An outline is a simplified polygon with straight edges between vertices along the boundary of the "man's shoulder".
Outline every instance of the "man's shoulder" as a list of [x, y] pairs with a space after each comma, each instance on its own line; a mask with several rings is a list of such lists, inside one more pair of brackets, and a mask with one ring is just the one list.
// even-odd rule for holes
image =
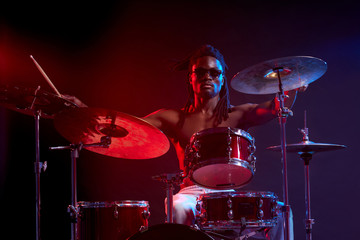
[[165, 115], [179, 115], [183, 112], [182, 109], [170, 108], [162, 108], [164, 109], [160, 109], [154, 112], [153, 114], [163, 115], [167, 116]]
[[184, 112], [180, 109], [172, 108], [162, 108], [164, 109], [160, 109], [152, 113], [145, 117], [148, 118], [159, 119], [160, 121], [169, 122], [177, 122], [180, 118], [182, 113]]

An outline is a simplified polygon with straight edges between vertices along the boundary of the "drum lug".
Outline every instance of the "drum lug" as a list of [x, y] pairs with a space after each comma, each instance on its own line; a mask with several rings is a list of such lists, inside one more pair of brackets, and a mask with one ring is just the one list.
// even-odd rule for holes
[[264, 217], [264, 213], [263, 210], [259, 209], [257, 215], [258, 218], [261, 219]]
[[191, 155], [193, 159], [197, 159], [201, 157], [199, 151], [201, 147], [201, 144], [199, 140], [195, 140], [193, 143], [193, 145], [189, 151], [190, 153], [190, 157]]
[[256, 146], [252, 144], [253, 145], [249, 145], [248, 147], [248, 151], [251, 155], [255, 153], [256, 149]]
[[231, 146], [228, 146], [227, 149], [228, 155], [228, 159], [231, 159], [232, 154], [232, 150], [233, 150]]
[[271, 213], [272, 211], [272, 216], [275, 217], [280, 216], [281, 214], [281, 209], [276, 200], [273, 200], [272, 202]]
[[227, 146], [228, 158], [230, 159], [232, 155], [232, 151], [231, 142], [232, 141], [231, 134], [231, 130], [232, 129], [228, 128], [227, 142], [228, 148]]
[[194, 147], [196, 151], [200, 149], [201, 148], [201, 144], [199, 140], [195, 140], [197, 141], [194, 141], [193, 146]]
[[200, 204], [198, 202], [196, 205], [196, 210], [199, 211], [200, 211], [201, 207], [200, 209]]
[[263, 199], [259, 198], [261, 199], [258, 199], [258, 208], [262, 208], [263, 204]]
[[206, 212], [202, 212], [200, 215], [200, 219], [203, 221], [206, 221], [207, 216]]
[[203, 209], [207, 210], [207, 205], [206, 201], [203, 201], [201, 206], [202, 206]]
[[118, 207], [116, 204], [114, 208], [114, 213], [113, 214], [115, 219], [118, 219], [119, 216]]
[[227, 204], [228, 208], [232, 209], [232, 200], [229, 198], [227, 202]]
[[148, 210], [144, 210], [142, 214], [144, 219], [147, 220], [148, 220], [150, 216], [150, 212]]
[[254, 172], [256, 172], [256, 156], [255, 156], [251, 154], [248, 158], [248, 163], [249, 161], [252, 167]]
[[231, 221], [234, 217], [233, 210], [231, 209], [230, 209], [227, 214], [228, 217]]

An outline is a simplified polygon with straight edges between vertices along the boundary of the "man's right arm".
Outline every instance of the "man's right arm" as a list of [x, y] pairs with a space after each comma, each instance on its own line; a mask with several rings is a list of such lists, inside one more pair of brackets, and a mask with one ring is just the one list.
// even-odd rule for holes
[[146, 121], [152, 125], [160, 129], [161, 130], [163, 130], [163, 119], [164, 111], [166, 111], [167, 110], [160, 109], [140, 119], [142, 119]]
[[168, 137], [172, 136], [180, 118], [180, 112], [179, 110], [171, 109], [160, 109], [142, 118], [144, 120], [148, 122], [154, 126], [158, 128], [165, 133]]

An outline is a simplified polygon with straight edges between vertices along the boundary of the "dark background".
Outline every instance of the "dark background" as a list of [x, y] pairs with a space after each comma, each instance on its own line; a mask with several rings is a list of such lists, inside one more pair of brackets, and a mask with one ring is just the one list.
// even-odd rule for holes
[[[1, 8], [0, 37], [0, 79], [2, 83], [36, 88], [39, 84], [46, 92], [51, 90], [28, 56], [33, 55], [61, 93], [74, 95], [90, 106], [117, 110], [136, 116], [144, 116], [160, 108], [183, 106], [187, 97], [184, 73], [171, 71], [169, 65], [176, 59], [181, 59], [199, 46], [206, 43], [212, 44], [222, 52], [229, 67], [228, 78], [245, 68], [275, 58], [293, 56], [315, 56], [327, 62], [328, 69], [324, 76], [310, 85], [307, 91], [299, 95], [293, 110], [294, 116], [290, 117], [286, 126], [288, 143], [301, 142], [301, 135], [297, 129], [303, 127], [305, 109], [311, 140], [315, 142], [343, 144], [347, 149], [316, 154], [310, 164], [312, 215], [316, 222], [313, 228], [313, 239], [357, 239], [359, 211], [357, 202], [360, 196], [358, 175], [359, 159], [357, 152], [360, 120], [358, 91], [360, 67], [360, 17], [358, 4], [344, 1], [336, 2], [301, 1], [274, 1], [268, 2], [246, 1], [171, 1], [167, 2], [125, 1], [118, 3], [114, 1], [13, 1], [7, 3]], [[0, 111], [0, 193], [2, 209], [0, 215], [4, 223], [0, 228], [0, 236], [12, 236], [11, 239], [35, 239], [35, 180], [34, 173], [35, 149], [34, 118], [2, 107]], [[78, 161], [78, 199], [82, 201], [148, 200], [151, 209], [150, 225], [163, 223], [165, 219], [163, 201], [165, 194], [162, 183], [153, 181], [150, 177], [162, 173], [172, 173], [178, 170], [176, 155], [172, 146], [169, 152], [158, 158], [146, 160], [134, 160], [118, 159], [83, 150]], [[42, 119], [40, 125], [41, 160], [49, 162], [47, 171], [41, 174], [42, 239], [70, 239], [70, 227], [66, 208], [70, 203], [70, 153], [66, 151], [49, 151], [48, 147], [70, 144], [54, 128], [52, 120]], [[275, 120], [249, 131], [256, 140], [257, 171], [253, 180], [245, 189], [256, 191], [272, 191], [282, 198], [282, 179], [280, 154], [266, 150], [268, 146], [280, 145], [279, 123]], [[288, 154], [289, 198], [294, 214], [295, 239], [305, 239], [304, 221], [305, 217], [303, 163], [295, 154]], [[269, 97], [241, 94], [230, 88], [232, 104], [236, 105], [246, 102], [260, 102]]]

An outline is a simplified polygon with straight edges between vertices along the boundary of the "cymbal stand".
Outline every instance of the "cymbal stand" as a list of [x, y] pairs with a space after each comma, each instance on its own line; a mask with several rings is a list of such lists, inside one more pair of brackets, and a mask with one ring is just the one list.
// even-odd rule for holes
[[182, 181], [183, 177], [182, 176], [182, 172], [178, 173], [170, 174], [164, 174], [158, 175], [151, 177], [155, 180], [160, 181], [166, 184], [167, 205], [167, 217], [166, 222], [169, 223], [173, 223], [173, 192], [175, 183], [177, 185], [179, 185]]
[[35, 176], [36, 188], [35, 190], [36, 192], [35, 200], [36, 204], [36, 240], [39, 240], [41, 236], [40, 237], [40, 233], [41, 205], [40, 183], [40, 179], [41, 171], [45, 171], [47, 167], [47, 162], [40, 162], [40, 136], [39, 132], [41, 114], [41, 110], [35, 109], [35, 104], [37, 96], [38, 91], [40, 90], [40, 86], [39, 85], [37, 89], [36, 89], [34, 94], [34, 98], [31, 104], [30, 109], [33, 110], [34, 114], [35, 124], [35, 137], [36, 157], [34, 165]]
[[[305, 185], [305, 195], [306, 215], [305, 225], [306, 235], [306, 240], [312, 240], [312, 226], [315, 222], [315, 220], [311, 218], [311, 214], [310, 193], [310, 174], [309, 167], [310, 161], [312, 158], [313, 153], [311, 152], [299, 152], [299, 154], [300, 158], [304, 161], [304, 165]], [[304, 119], [304, 129], [300, 129], [300, 131], [303, 135], [303, 140], [304, 142], [309, 141], [308, 133], [308, 129], [306, 126], [306, 112], [305, 110]]]
[[290, 208], [288, 194], [288, 186], [287, 169], [287, 165], [286, 142], [286, 131], [285, 126], [287, 117], [292, 114], [291, 110], [285, 107], [284, 103], [286, 96], [284, 92], [282, 83], [280, 73], [283, 69], [282, 67], [277, 67], [272, 70], [277, 72], [278, 79], [279, 83], [279, 93], [277, 94], [279, 101], [279, 114], [278, 112], [279, 119], [281, 138], [281, 148], [283, 168], [283, 194], [284, 204], [283, 213], [285, 221], [284, 236], [286, 240], [290, 240], [290, 228], [289, 230], [290, 222]]
[[50, 147], [50, 150], [57, 150], [70, 149], [71, 153], [71, 205], [68, 206], [68, 212], [70, 213], [71, 221], [71, 240], [77, 240], [78, 233], [77, 232], [77, 219], [79, 214], [77, 206], [77, 160], [79, 157], [79, 153], [83, 148], [90, 147], [109, 147], [111, 143], [111, 137], [107, 136], [104, 136], [99, 143], [87, 144], [81, 144], [83, 143], [75, 144], [71, 144], [67, 146]]

